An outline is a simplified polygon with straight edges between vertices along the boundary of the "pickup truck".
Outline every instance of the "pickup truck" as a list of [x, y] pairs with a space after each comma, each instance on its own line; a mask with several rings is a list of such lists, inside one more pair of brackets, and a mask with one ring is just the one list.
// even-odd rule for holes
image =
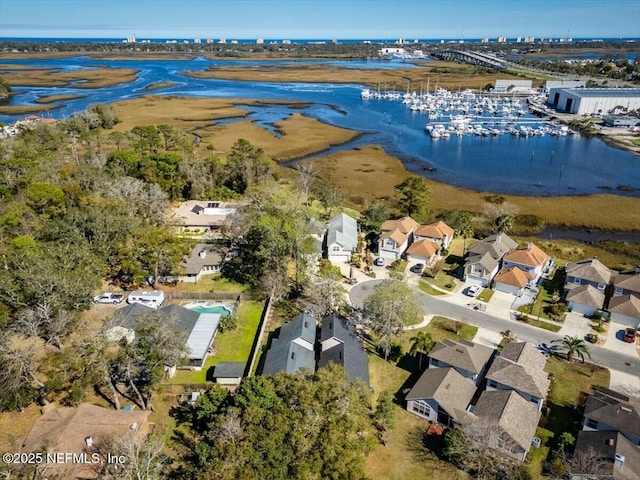
[[109, 304], [107, 303], [113, 304], [117, 304], [121, 303], [124, 299], [124, 293], [106, 292], [94, 297], [94, 302], [98, 303]]

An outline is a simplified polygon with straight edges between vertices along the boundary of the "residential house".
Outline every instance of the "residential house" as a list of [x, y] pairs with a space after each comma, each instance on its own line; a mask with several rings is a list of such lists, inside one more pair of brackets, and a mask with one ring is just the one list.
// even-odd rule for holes
[[423, 239], [431, 241], [439, 246], [438, 250], [443, 249], [448, 249], [449, 246], [454, 236], [454, 230], [444, 222], [440, 221], [435, 222], [427, 225], [420, 225], [414, 232], [414, 239], [417, 241]]
[[221, 254], [218, 247], [210, 244], [206, 244], [198, 243], [192, 250], [190, 254], [183, 259], [182, 263], [185, 271], [185, 275], [176, 278], [181, 281], [193, 283], [199, 281], [202, 276], [220, 273], [224, 258]]
[[614, 295], [634, 295], [640, 297], [640, 267], [636, 267], [635, 269], [629, 272], [624, 272], [617, 275], [613, 278], [614, 291]]
[[590, 285], [605, 294], [606, 287], [612, 282], [612, 272], [594, 256], [594, 258], [571, 263], [567, 264], [565, 269], [566, 273], [566, 279], [564, 287], [565, 291], [571, 290], [583, 285]]
[[232, 216], [236, 214], [244, 205], [240, 203], [213, 201], [206, 201], [190, 200], [180, 204], [180, 205], [170, 217], [170, 224], [177, 228], [182, 232], [189, 233], [193, 232], [202, 234], [219, 232], [222, 226], [228, 223]]
[[622, 394], [612, 390], [603, 388], [593, 392], [587, 399], [585, 405], [582, 431], [600, 431], [619, 432], [627, 438], [630, 442], [636, 446], [640, 446], [640, 399]]
[[533, 281], [533, 277], [531, 273], [522, 270], [516, 266], [512, 266], [508, 268], [502, 268], [494, 278], [494, 285], [496, 290], [512, 294], [517, 296], [521, 296], [527, 286]]
[[450, 340], [444, 340], [436, 343], [429, 354], [429, 368], [445, 368], [452, 367], [461, 375], [476, 385], [480, 385], [485, 373], [487, 366], [495, 351], [488, 347], [464, 340], [457, 342]]
[[499, 270], [503, 257], [510, 251], [517, 247], [517, 243], [505, 234], [501, 232], [495, 235], [490, 236], [481, 241], [471, 245], [468, 249], [464, 266], [464, 279], [471, 283], [485, 287], [489, 285]]
[[546, 359], [533, 344], [526, 342], [518, 342], [505, 345], [503, 349], [494, 359], [485, 377], [487, 381], [487, 390], [513, 390], [527, 401], [535, 405], [538, 411], [542, 410], [543, 402], [547, 395], [550, 383], [548, 375], [544, 370], [546, 363]]
[[625, 326], [637, 328], [640, 323], [640, 297], [632, 294], [627, 294], [625, 295], [615, 295], [610, 299], [608, 309], [612, 321], [625, 325]]
[[406, 251], [407, 260], [411, 262], [423, 262], [426, 266], [430, 266], [437, 259], [438, 245], [430, 240], [426, 239], [421, 239], [413, 242]]
[[604, 291], [597, 288], [590, 284], [582, 284], [570, 289], [566, 292], [565, 299], [570, 310], [584, 315], [590, 317], [597, 311], [602, 309], [605, 301], [605, 295]]
[[525, 248], [517, 249], [510, 251], [503, 259], [503, 269], [515, 266], [531, 276], [530, 284], [533, 285], [537, 284], [542, 276], [549, 272], [553, 266], [553, 259], [533, 243], [528, 243]]
[[358, 242], [358, 227], [357, 222], [354, 218], [342, 213], [329, 220], [326, 233], [325, 242], [325, 246], [326, 258], [332, 263], [336, 264], [349, 262], [353, 253], [357, 250]]
[[520, 461], [524, 461], [533, 441], [539, 421], [540, 414], [535, 405], [525, 399], [514, 390], [487, 390], [481, 394], [476, 404], [470, 411], [477, 419], [478, 425], [486, 426], [489, 432], [485, 440], [490, 447], [498, 449]]
[[581, 431], [578, 435], [574, 451], [574, 458], [587, 458], [591, 461], [579, 462], [574, 462], [575, 466], [569, 473], [572, 480], [637, 480], [640, 476], [640, 448], [633, 444], [621, 433], [613, 431]]
[[130, 435], [137, 444], [143, 442], [150, 432], [148, 417], [152, 412], [148, 410], [132, 410], [128, 411], [109, 409], [82, 402], [78, 407], [61, 407], [55, 408], [51, 405], [45, 408], [43, 415], [39, 417], [22, 443], [21, 451], [57, 455], [60, 451], [65, 455], [71, 455], [80, 460], [85, 454], [89, 461], [73, 461], [47, 462], [46, 472], [47, 478], [84, 479], [94, 479], [101, 478], [101, 472], [105, 466], [104, 462], [95, 463], [91, 461], [92, 455], [107, 452], [114, 438], [124, 438]]
[[199, 370], [204, 364], [214, 339], [221, 316], [220, 314], [202, 313], [178, 305], [172, 304], [157, 310], [141, 304], [134, 303], [121, 308], [117, 309], [112, 318], [113, 327], [107, 332], [107, 338], [114, 340], [121, 338], [134, 339], [136, 334], [144, 325], [148, 317], [155, 317], [160, 319], [162, 324], [176, 333], [185, 337], [185, 344], [188, 350], [188, 363], [185, 367], [190, 369]]
[[348, 376], [352, 379], [361, 379], [369, 387], [369, 380], [368, 359], [362, 343], [357, 336], [355, 327], [349, 324], [342, 318], [335, 315], [331, 315], [323, 318], [320, 334], [320, 350], [318, 362], [318, 369], [323, 367], [330, 363], [334, 363], [343, 366]]
[[317, 321], [313, 316], [303, 313], [295, 317], [289, 322], [284, 324], [279, 330], [278, 337], [273, 339], [265, 358], [261, 374], [273, 375], [279, 372], [296, 373], [305, 367], [311, 372], [315, 371], [316, 358], [315, 351]]
[[475, 386], [453, 368], [430, 368], [424, 372], [406, 397], [408, 411], [446, 427], [454, 427], [464, 423], [467, 414], [466, 410], [472, 399], [476, 390]]
[[387, 258], [395, 260], [401, 258], [409, 246], [413, 243], [414, 237], [414, 232], [421, 226], [409, 216], [394, 220], [389, 220], [384, 222], [381, 227], [382, 232], [378, 240], [378, 255]]

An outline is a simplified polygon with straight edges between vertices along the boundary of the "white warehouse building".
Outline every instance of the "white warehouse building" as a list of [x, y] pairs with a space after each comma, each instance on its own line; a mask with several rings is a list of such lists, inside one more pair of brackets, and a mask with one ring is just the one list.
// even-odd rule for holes
[[575, 89], [567, 88], [550, 88], [547, 104], [559, 111], [582, 115], [588, 115], [592, 114], [605, 115], [632, 111], [640, 109], [640, 88], [579, 88]]

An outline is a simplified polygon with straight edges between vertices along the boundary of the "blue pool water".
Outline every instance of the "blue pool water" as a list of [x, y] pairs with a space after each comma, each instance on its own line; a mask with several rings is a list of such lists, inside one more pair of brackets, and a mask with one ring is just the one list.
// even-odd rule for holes
[[231, 308], [224, 305], [218, 304], [189, 304], [184, 307], [200, 313], [204, 313], [226, 315], [230, 315], [233, 313]]

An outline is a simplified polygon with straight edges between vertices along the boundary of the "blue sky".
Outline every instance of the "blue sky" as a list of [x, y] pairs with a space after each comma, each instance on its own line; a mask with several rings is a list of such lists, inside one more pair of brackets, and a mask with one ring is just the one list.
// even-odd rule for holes
[[453, 38], [458, 39], [505, 36], [566, 37], [640, 37], [640, 0], [235, 0], [0, 0], [0, 37], [89, 37], [124, 38], [132, 34], [139, 38], [201, 38], [254, 39], [338, 38], [379, 39], [415, 38], [426, 39]]

